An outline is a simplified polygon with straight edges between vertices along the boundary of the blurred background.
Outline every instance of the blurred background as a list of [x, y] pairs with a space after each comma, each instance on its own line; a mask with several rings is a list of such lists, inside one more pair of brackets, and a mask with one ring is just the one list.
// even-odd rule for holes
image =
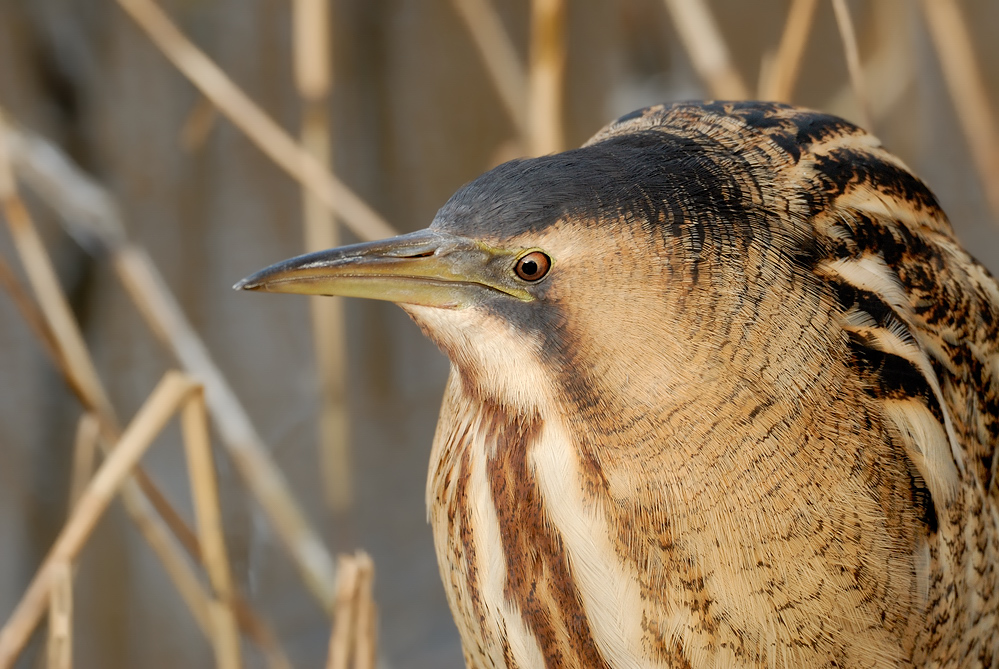
[[[0, 292], [0, 622], [7, 621], [66, 520], [81, 463], [81, 415], [96, 414], [107, 442], [113, 413], [126, 426], [168, 368], [185, 368], [206, 384], [231, 579], [265, 631], [244, 632], [240, 660], [246, 666], [323, 667], [330, 639], [335, 555], [363, 549], [374, 559], [378, 667], [463, 667], [457, 633], [446, 606], [424, 508], [425, 469], [449, 363], [391, 304], [235, 293], [231, 284], [256, 269], [306, 250], [424, 227], [456, 188], [506, 159], [575, 147], [617, 116], [648, 104], [695, 98], [777, 98], [844, 116], [871, 129], [935, 191], [963, 243], [994, 272], [999, 268], [999, 158], [994, 111], [999, 103], [999, 3], [983, 0], [759, 0], [212, 0], [0, 0], [0, 128], [21, 196], [88, 349], [102, 390], [72, 388], [64, 372], [74, 364], [45, 308], [32, 307], [38, 291], [22, 221], [8, 184], [0, 234], [4, 292]], [[72, 663], [79, 667], [212, 667], [220, 653], [127, 510], [115, 501], [79, 552], [72, 594]], [[187, 524], [195, 520], [181, 431], [174, 419], [143, 460], [145, 471]], [[42, 621], [17, 666], [55, 666]], [[172, 294], [179, 312], [155, 297]]]

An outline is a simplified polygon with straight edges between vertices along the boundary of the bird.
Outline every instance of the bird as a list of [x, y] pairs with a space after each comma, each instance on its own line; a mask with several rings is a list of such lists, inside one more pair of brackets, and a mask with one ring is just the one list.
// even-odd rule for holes
[[457, 190], [424, 231], [299, 256], [268, 267], [236, 284], [244, 290], [372, 298], [397, 302], [451, 361], [451, 369], [431, 450], [426, 498], [441, 576], [469, 668], [999, 667], [999, 523], [996, 446], [999, 435], [999, 284], [960, 244], [931, 190], [870, 133], [838, 117], [781, 103], [708, 100], [646, 107], [615, 120], [577, 150], [503, 163]]

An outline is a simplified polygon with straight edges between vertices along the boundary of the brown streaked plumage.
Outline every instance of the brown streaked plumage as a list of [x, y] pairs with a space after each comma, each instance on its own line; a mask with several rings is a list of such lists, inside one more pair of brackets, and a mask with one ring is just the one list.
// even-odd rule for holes
[[504, 164], [464, 187], [442, 208], [428, 231], [291, 259], [240, 282], [247, 289], [371, 297], [397, 301], [453, 361], [432, 453], [427, 497], [441, 571], [469, 667], [999, 667], [999, 528], [995, 449], [999, 435], [999, 286], [960, 246], [931, 192], [873, 137], [839, 118], [777, 104], [716, 102], [653, 107], [622, 117], [576, 151]]

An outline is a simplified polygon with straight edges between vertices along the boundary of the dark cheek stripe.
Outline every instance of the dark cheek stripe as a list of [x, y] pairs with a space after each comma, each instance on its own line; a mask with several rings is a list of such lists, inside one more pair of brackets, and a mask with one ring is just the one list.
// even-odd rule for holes
[[[597, 648], [557, 530], [544, 520], [547, 516], [537, 483], [527, 464], [527, 451], [540, 435], [541, 421], [539, 417], [528, 418], [497, 409], [490, 429], [496, 444], [496, 454], [487, 461], [487, 472], [499, 524], [507, 567], [506, 597], [518, 606], [527, 625], [538, 641], [547, 667], [586, 667], [608, 669], [608, 665]], [[558, 630], [565, 627], [564, 635]]]

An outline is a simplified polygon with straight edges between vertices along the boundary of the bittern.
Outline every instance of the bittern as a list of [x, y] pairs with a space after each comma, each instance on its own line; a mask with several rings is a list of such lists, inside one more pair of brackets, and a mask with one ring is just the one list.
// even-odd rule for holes
[[975, 667], [999, 665], [999, 531], [996, 447], [999, 425], [999, 285], [958, 243], [946, 217], [928, 188], [870, 134], [839, 118], [776, 103], [715, 102], [652, 107], [622, 117], [575, 151], [505, 163], [458, 190], [424, 231], [302, 256], [264, 269], [237, 285], [248, 290], [368, 297], [398, 302], [453, 363], [431, 455], [426, 498], [442, 577], [469, 667]]

